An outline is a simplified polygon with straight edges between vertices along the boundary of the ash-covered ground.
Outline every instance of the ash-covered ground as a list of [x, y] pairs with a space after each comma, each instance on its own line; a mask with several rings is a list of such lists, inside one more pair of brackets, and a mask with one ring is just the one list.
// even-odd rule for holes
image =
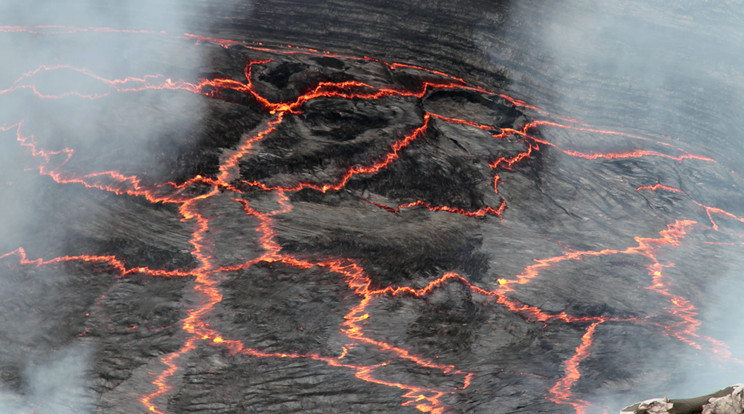
[[501, 2], [365, 2], [283, 2], [93, 5], [70, 1], [36, 14], [5, 4], [0, 39], [6, 65], [0, 76], [1, 139], [0, 222], [0, 412], [225, 412], [611, 412], [636, 401], [669, 393], [705, 394], [740, 380], [742, 339], [736, 328], [741, 316], [737, 300], [744, 287], [738, 272], [744, 225], [740, 190], [739, 56], [731, 51], [740, 36], [741, 5], [734, 2], [703, 10], [693, 4], [596, 6], [575, 1], [554, 5]]

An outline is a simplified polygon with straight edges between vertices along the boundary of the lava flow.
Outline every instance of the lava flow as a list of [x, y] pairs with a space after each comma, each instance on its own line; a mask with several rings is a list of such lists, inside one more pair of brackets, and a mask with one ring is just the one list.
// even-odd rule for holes
[[[593, 128], [569, 117], [555, 116], [519, 100], [470, 84], [458, 77], [412, 65], [293, 47], [270, 48], [261, 44], [191, 35], [171, 36], [163, 33], [95, 28], [5, 26], [0, 32], [34, 34], [110, 32], [191, 40], [196, 48], [216, 44], [222, 49], [255, 55], [242, 67], [243, 80], [221, 75], [192, 80], [157, 74], [110, 79], [68, 64], [43, 65], [20, 75], [15, 82], [0, 90], [3, 100], [23, 93], [43, 102], [56, 100], [73, 105], [76, 100], [100, 100], [113, 96], [163, 92], [196, 95], [199, 99], [241, 104], [260, 109], [263, 119], [220, 154], [216, 167], [181, 180], [156, 182], [122, 170], [86, 171], [70, 166], [84, 148], [53, 146], [53, 138], [32, 134], [32, 120], [18, 119], [1, 127], [29, 157], [27, 168], [57, 183], [139, 200], [153, 207], [173, 206], [182, 222], [191, 226], [189, 254], [196, 265], [172, 270], [129, 265], [116, 255], [76, 255], [30, 259], [22, 246], [0, 256], [0, 262], [38, 268], [68, 262], [102, 265], [115, 274], [188, 279], [198, 303], [185, 309], [180, 325], [184, 339], [179, 349], [160, 357], [159, 372], [151, 372], [151, 389], [137, 398], [149, 412], [164, 413], [177, 376], [185, 368], [184, 360], [204, 345], [225, 350], [234, 359], [310, 360], [349, 373], [360, 382], [395, 390], [401, 397], [400, 405], [438, 414], [457, 407], [458, 396], [473, 388], [481, 373], [471, 365], [416, 351], [403, 340], [385, 339], [372, 332], [373, 323], [386, 317], [375, 309], [380, 302], [399, 300], [423, 305], [450, 285], [460, 285], [479, 306], [510, 312], [529, 323], [575, 325], [585, 330], [574, 345], [566, 345], [571, 356], [563, 360], [561, 374], [552, 376], [544, 386], [549, 402], [571, 405], [577, 413], [585, 412], [590, 403], [573, 395], [572, 387], [581, 380], [581, 363], [591, 357], [594, 340], [610, 324], [635, 324], [658, 327], [668, 336], [692, 347], [727, 357], [724, 343], [698, 333], [701, 323], [693, 301], [674, 291], [674, 280], [665, 273], [675, 265], [660, 254], [678, 248], [689, 234], [704, 226], [689, 218], [674, 219], [662, 227], [603, 248], [566, 251], [560, 254], [528, 258], [529, 264], [516, 274], [474, 278], [463, 272], [447, 271], [432, 279], [425, 274], [407, 284], [387, 282], [368, 270], [367, 261], [359, 258], [299, 253], [285, 246], [281, 227], [306, 197], [352, 194], [359, 212], [366, 208], [391, 220], [405, 220], [405, 211], [475, 224], [509, 222], [510, 194], [499, 187], [551, 148], [551, 157], [570, 157], [587, 163], [658, 157], [664, 162], [716, 163], [712, 158], [642, 136]], [[313, 352], [296, 352], [262, 348], [231, 332], [218, 329], [212, 317], [225, 298], [223, 282], [237, 272], [249, 272], [268, 263], [302, 272], [319, 271], [333, 274], [350, 298], [336, 332], [345, 339], [335, 355], [323, 348]], [[521, 290], [545, 276], [545, 272], [572, 263], [612, 257], [635, 259], [647, 284], [640, 292], [667, 303], [658, 314], [639, 316], [551, 311], [516, 297]], [[364, 159], [344, 160], [342, 156], [292, 170], [279, 155], [304, 151], [282, 141], [283, 129], [304, 121], [312, 105], [338, 101], [345, 104], [378, 103], [392, 100], [401, 107], [410, 103], [417, 117], [366, 150], [357, 151]], [[470, 163], [487, 172], [470, 204], [458, 199], [450, 205], [435, 197], [420, 198], [418, 186], [401, 196], [402, 191], [376, 195], [373, 179], [413, 159], [415, 154], [439, 145], [445, 127], [468, 137], [487, 135], [483, 145], [502, 145], [490, 151], [467, 150]], [[295, 56], [347, 60], [376, 66], [389, 79], [350, 79], [344, 75], [310, 77], [296, 95], [274, 92], [265, 78], [277, 60]], [[491, 125], [436, 111], [420, 103], [436, 92], [453, 92], [489, 98], [493, 104], [549, 118], [510, 126]], [[220, 212], [238, 208], [255, 227], [248, 232], [257, 239], [256, 247], [235, 263], [221, 260], [218, 241]], [[593, 136], [589, 146], [608, 137], [620, 140], [625, 149], [613, 152], [572, 148], [553, 141], [550, 132], [557, 129]], [[98, 86], [88, 91], [47, 92], [33, 81], [40, 76], [73, 72]], [[724, 210], [690, 200], [705, 212], [713, 230], [721, 231], [714, 215], [744, 223], [744, 219]], [[251, 162], [278, 159], [263, 169], [277, 172], [256, 177], [247, 176]], [[658, 184], [636, 188], [685, 194], [682, 190]], [[407, 366], [427, 374], [404, 379]], [[324, 138], [313, 144], [319, 146], [333, 140]], [[278, 155], [270, 152], [275, 146], [283, 149]], [[342, 146], [342, 139], [328, 147]]]

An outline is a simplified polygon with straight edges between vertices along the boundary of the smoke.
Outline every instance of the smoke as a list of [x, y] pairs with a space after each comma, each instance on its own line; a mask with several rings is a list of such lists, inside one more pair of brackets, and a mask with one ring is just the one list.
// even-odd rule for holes
[[[717, 165], [682, 164], [649, 172], [647, 179], [675, 178], [669, 184], [685, 187], [691, 196], [701, 202], [740, 212], [741, 197], [738, 178], [732, 176], [734, 169], [738, 175], [744, 150], [742, 109], [744, 102], [744, 56], [740, 52], [744, 38], [744, 1], [645, 1], [629, 0], [606, 2], [568, 0], [558, 2], [519, 1], [510, 3], [503, 13], [484, 16], [474, 35], [474, 42], [495, 67], [505, 71], [511, 83], [507, 88], [510, 94], [551, 112], [570, 116], [606, 129], [625, 129], [647, 136], [672, 135], [678, 143], [717, 160]], [[726, 342], [735, 358], [744, 352], [744, 339], [738, 326], [742, 317], [740, 299], [744, 291], [741, 279], [742, 267], [736, 252], [706, 251], [700, 249], [687, 254], [720, 256], [724, 277], [719, 273], [701, 278], [695, 304], [700, 309], [701, 333]], [[676, 374], [671, 378], [658, 378], [656, 387], [670, 397], [689, 397], [705, 394], [743, 380], [739, 364], [709, 358], [707, 354], [691, 349], [689, 353], [646, 361], [648, 366], [673, 359], [678, 365], [668, 370]], [[633, 390], [639, 400], [660, 395], [646, 395], [656, 390]], [[617, 407], [635, 402], [614, 400], [610, 405]]]
[[91, 392], [86, 385], [86, 372], [88, 368], [89, 355], [85, 347], [77, 345], [56, 352], [39, 361], [29, 364], [23, 372], [23, 376], [27, 385], [20, 393], [0, 388], [0, 412], [8, 413], [65, 414], [74, 414], [92, 412], [93, 404]]
[[[143, 82], [120, 83], [129, 77], [154, 79], [151, 84], [162, 84], [166, 79], [196, 81], [209, 58], [204, 48], [183, 37], [183, 33], [196, 31], [211, 15], [227, 15], [238, 2], [221, 2], [217, 5], [198, 5], [194, 2], [162, 1], [37, 0], [31, 3], [13, 0], [0, 0], [0, 118], [0, 256], [23, 246], [31, 259], [88, 253], [73, 240], [106, 240], [105, 227], [116, 225], [116, 213], [98, 205], [114, 196], [74, 184], [60, 186], [40, 171], [55, 171], [69, 178], [113, 169], [155, 183], [171, 178], [168, 174], [177, 167], [178, 153], [193, 145], [194, 132], [206, 113], [203, 97], [183, 91], [121, 91], [116, 85], [143, 86]], [[0, 355], [0, 412], [79, 413], [92, 411], [89, 371], [95, 366], [95, 342], [83, 348], [75, 337], [83, 328], [87, 308], [101, 292], [101, 286], [83, 281], [92, 276], [69, 274], [60, 266], [28, 273], [13, 255], [0, 260], [0, 338], [4, 347]], [[75, 150], [68, 162], [66, 147]], [[239, 5], [244, 13], [251, 2]], [[94, 223], [89, 219], [95, 214], [100, 219]], [[53, 155], [41, 155], [42, 149]]]
[[[736, 112], [743, 100], [742, 87], [744, 80], [740, 71], [744, 58], [738, 51], [744, 35], [741, 23], [744, 13], [742, 1], [708, 2], [637, 1], [601, 2], [570, 0], [543, 5], [538, 2], [515, 2], [506, 14], [489, 16], [483, 19], [474, 40], [493, 63], [504, 68], [512, 82], [509, 88], [517, 95], [547, 109], [576, 116], [587, 122], [631, 126], [649, 131], [664, 132], [684, 139], [697, 140], [703, 135], [742, 148], [741, 142], [725, 141], [736, 133], [743, 124]], [[693, 126], [702, 119], [705, 125]]]
[[676, 395], [685, 396], [693, 396], [702, 393], [708, 393], [744, 381], [741, 361], [744, 354], [744, 331], [740, 328], [741, 322], [744, 318], [744, 310], [741, 305], [741, 297], [744, 287], [744, 263], [738, 262], [732, 271], [724, 277], [712, 283], [708, 295], [708, 299], [712, 305], [704, 308], [700, 316], [703, 328], [701, 333], [712, 337], [725, 343], [734, 361], [714, 358], [689, 350], [687, 355], [681, 358], [687, 367], [683, 377], [685, 380], [671, 391]]
[[[190, 93], [147, 91], [139, 93], [120, 93], [108, 81], [157, 75], [166, 78], [194, 80], [204, 60], [203, 52], [191, 43], [162, 35], [159, 30], [180, 34], [184, 32], [186, 14], [173, 3], [157, 2], [38, 1], [31, 8], [27, 3], [3, 0], [0, 4], [0, 59], [5, 63], [0, 78], [0, 126], [5, 126], [0, 142], [3, 204], [0, 208], [0, 245], [3, 249], [16, 248], [29, 232], [29, 224], [35, 229], [53, 226], [44, 207], [49, 201], [40, 195], [49, 182], [28, 171], [42, 166], [52, 171], [64, 163], [64, 155], [31, 158], [31, 148], [21, 146], [16, 139], [17, 134], [34, 141], [41, 150], [56, 151], [71, 147], [76, 152], [61, 171], [67, 175], [82, 174], [117, 169], [128, 175], [145, 174], [156, 180], [171, 166], [167, 160], [188, 144], [188, 134], [203, 116], [202, 99]], [[121, 33], [116, 30], [146, 31], [141, 33]], [[82, 212], [72, 208], [68, 213], [74, 216]], [[60, 245], [58, 239], [46, 243], [51, 246]], [[89, 28], [107, 28], [115, 31], [96, 31]], [[135, 82], [132, 87], [142, 86]]]

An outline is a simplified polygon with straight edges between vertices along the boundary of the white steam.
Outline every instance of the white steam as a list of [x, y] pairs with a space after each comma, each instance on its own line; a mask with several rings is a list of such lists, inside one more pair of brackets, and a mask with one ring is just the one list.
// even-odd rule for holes
[[[510, 2], [504, 13], [485, 16], [474, 36], [474, 41], [495, 66], [504, 70], [511, 83], [506, 88], [516, 97], [555, 113], [566, 115], [609, 129], [628, 129], [641, 134], [662, 134], [680, 138], [679, 142], [719, 161], [714, 167], [699, 166], [695, 174], [680, 174], [679, 180], [706, 204], [735, 208], [741, 205], [739, 187], [740, 177], [721, 183], [716, 177], [733, 177], [733, 169], [739, 174], [744, 146], [744, 118], [740, 115], [744, 104], [744, 52], [744, 0], [707, 1], [635, 0], [608, 1], [566, 0], [553, 2], [525, 1]], [[695, 303], [700, 307], [701, 333], [726, 342], [737, 359], [744, 355], [744, 334], [740, 327], [743, 316], [740, 297], [744, 297], [741, 264], [735, 254], [715, 251], [730, 273], [713, 284], [701, 285], [706, 303]], [[744, 380], [742, 366], [733, 362], [715, 361], [692, 348], [689, 353], [673, 358], [680, 364], [669, 371], [685, 375], [659, 380], [659, 387], [670, 397], [680, 398], [702, 395]], [[633, 390], [640, 400], [659, 395], [646, 395], [650, 390]], [[636, 401], [612, 401], [618, 408]], [[688, 168], [680, 163], [673, 168]]]
[[73, 414], [93, 412], [93, 396], [87, 386], [86, 372], [89, 368], [89, 357], [87, 349], [81, 346], [73, 346], [66, 349], [52, 353], [40, 361], [29, 364], [22, 374], [27, 385], [22, 394], [0, 388], [0, 412], [5, 413], [64, 414]]
[[[24, 245], [31, 259], [52, 257], [76, 251], [76, 246], [66, 245], [65, 232], [55, 230], [70, 222], [85, 223], [86, 206], [73, 203], [84, 190], [80, 185], [56, 186], [50, 178], [38, 175], [38, 168], [47, 162], [41, 157], [31, 157], [31, 151], [15, 140], [19, 123], [24, 137], [32, 137], [48, 152], [70, 147], [77, 151], [63, 172], [69, 175], [94, 173], [112, 168], [111, 163], [120, 163], [126, 175], [146, 174], [155, 180], [166, 171], [157, 170], [180, 149], [190, 144], [187, 133], [203, 119], [203, 97], [183, 91], [118, 93], [112, 85], [90, 74], [110, 80], [159, 75], [165, 78], [194, 80], [205, 65], [204, 49], [180, 37], [204, 19], [203, 12], [227, 14], [236, 1], [220, 2], [210, 10], [195, 9], [195, 2], [170, 1], [38, 0], [31, 2], [0, 0], [0, 128], [0, 234], [0, 256]], [[96, 354], [95, 343], [85, 348], [78, 346], [48, 322], [65, 314], [64, 304], [83, 300], [86, 292], [75, 291], [66, 282], [75, 277], [58, 270], [26, 276], [11, 256], [0, 263], [0, 332], [5, 349], [0, 354], [0, 371], [12, 366], [17, 374], [4, 373], [0, 387], [0, 413], [85, 413], [93, 410], [89, 375]], [[34, 88], [43, 95], [108, 95], [94, 100], [73, 96], [45, 100], [33, 94]], [[58, 167], [61, 157], [52, 157], [47, 167]], [[56, 318], [46, 318], [51, 311]]]

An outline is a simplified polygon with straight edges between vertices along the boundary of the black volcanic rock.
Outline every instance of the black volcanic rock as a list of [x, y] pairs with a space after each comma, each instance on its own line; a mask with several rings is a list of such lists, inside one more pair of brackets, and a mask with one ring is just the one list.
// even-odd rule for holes
[[[736, 58], [714, 58], [687, 32], [738, 45], [736, 31], [726, 31], [739, 14], [711, 5], [704, 14], [695, 5], [658, 6], [629, 3], [248, 1], [227, 9], [213, 1], [189, 0], [178, 6], [187, 27], [161, 33], [158, 10], [169, 10], [169, 2], [157, 2], [147, 7], [154, 14], [131, 29], [152, 28], [152, 33], [67, 27], [0, 28], [3, 46], [50, 43], [54, 53], [22, 53], [8, 60], [0, 77], [0, 412], [606, 412], [647, 395], [656, 395], [692, 376], [688, 365], [727, 367], [741, 337], [719, 327], [735, 325], [735, 309], [726, 308], [742, 291], [735, 265], [742, 249]], [[168, 57], [134, 46], [135, 39], [152, 39], [180, 52]], [[645, 38], [655, 50], [638, 62], [627, 47]], [[94, 96], [41, 97], [24, 82], [38, 82], [40, 94], [73, 91]], [[104, 66], [80, 50], [116, 51]], [[626, 23], [635, 27], [618, 41], [611, 34]], [[38, 66], [63, 62], [61, 67], [20, 75]], [[58, 370], [80, 380], [56, 380]], [[670, 74], [653, 77], [658, 64]]]

